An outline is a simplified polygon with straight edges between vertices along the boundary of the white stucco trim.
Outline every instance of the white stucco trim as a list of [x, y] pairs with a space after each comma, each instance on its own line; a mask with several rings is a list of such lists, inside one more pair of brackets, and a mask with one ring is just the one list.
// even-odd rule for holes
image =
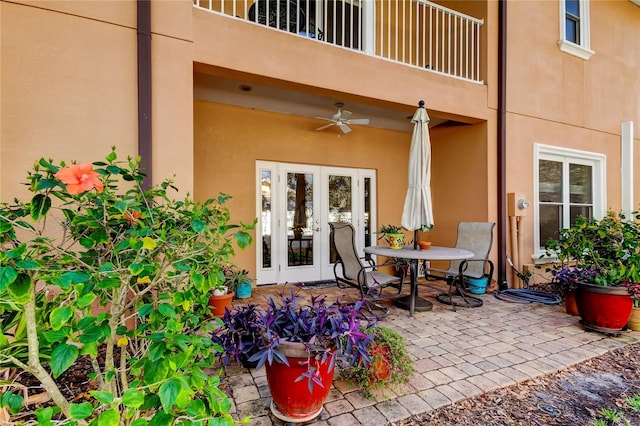
[[559, 0], [559, 27], [560, 31], [558, 43], [561, 51], [568, 53], [588, 61], [595, 53], [590, 47], [590, 5], [589, 0], [579, 0], [580, 16], [580, 31], [581, 39], [579, 44], [566, 40], [566, 19], [565, 0]]
[[595, 55], [595, 51], [588, 49], [574, 43], [564, 40], [559, 40], [558, 43], [561, 51], [568, 53], [581, 58], [585, 60], [589, 60], [591, 56]]
[[564, 162], [568, 160], [572, 163], [577, 164], [586, 164], [592, 166], [593, 216], [598, 219], [604, 217], [606, 213], [606, 155], [599, 153], [579, 150], [557, 146], [547, 145], [535, 143], [533, 157], [533, 210], [533, 252], [532, 259], [535, 263], [544, 254], [544, 250], [540, 250], [541, 244], [539, 230], [540, 223], [539, 212], [539, 182], [540, 180], [538, 164], [540, 159], [545, 159]]

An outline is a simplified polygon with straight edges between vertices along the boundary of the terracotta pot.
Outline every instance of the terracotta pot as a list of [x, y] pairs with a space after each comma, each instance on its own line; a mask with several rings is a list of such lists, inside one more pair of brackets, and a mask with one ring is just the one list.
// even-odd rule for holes
[[432, 243], [429, 241], [418, 241], [418, 244], [421, 250], [429, 250], [431, 247]]
[[584, 283], [579, 283], [576, 293], [576, 300], [579, 314], [586, 329], [606, 333], [618, 334], [626, 325], [629, 319], [633, 305], [633, 301], [626, 287], [612, 286], [601, 286]]
[[627, 324], [627, 327], [632, 330], [636, 331], [640, 331], [640, 307], [632, 307], [632, 312]]
[[[300, 423], [312, 420], [320, 414], [331, 387], [335, 369], [330, 369], [331, 359], [324, 363], [308, 357], [303, 343], [293, 342], [283, 342], [276, 348], [288, 358], [289, 366], [275, 361], [271, 364], [265, 363], [268, 384], [272, 395], [271, 411], [277, 417], [286, 422]], [[308, 361], [319, 372], [319, 376], [322, 386], [314, 382], [311, 392], [306, 376], [299, 381], [300, 376], [308, 371]]]
[[234, 296], [234, 292], [230, 292], [226, 294], [218, 296], [214, 295], [210, 296], [208, 304], [210, 308], [212, 315], [219, 318], [224, 317], [225, 309], [232, 310], [232, 300]]
[[579, 316], [578, 308], [577, 308], [575, 291], [570, 291], [565, 294], [565, 305], [566, 313], [576, 316]]

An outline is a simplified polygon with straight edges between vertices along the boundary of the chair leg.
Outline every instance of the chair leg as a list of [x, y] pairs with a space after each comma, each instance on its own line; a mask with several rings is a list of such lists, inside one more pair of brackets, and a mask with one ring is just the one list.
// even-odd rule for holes
[[[370, 300], [366, 300], [364, 306], [369, 313], [377, 320], [383, 319], [388, 316], [390, 312], [389, 308], [381, 305], [375, 302]], [[368, 320], [372, 319], [365, 316], [366, 319]]]
[[436, 300], [442, 303], [451, 305], [454, 312], [456, 311], [456, 306], [465, 307], [479, 307], [483, 305], [483, 301], [479, 298], [470, 295], [464, 292], [463, 287], [464, 278], [461, 274], [455, 277], [448, 277], [449, 289], [448, 293], [442, 293], [436, 296]]

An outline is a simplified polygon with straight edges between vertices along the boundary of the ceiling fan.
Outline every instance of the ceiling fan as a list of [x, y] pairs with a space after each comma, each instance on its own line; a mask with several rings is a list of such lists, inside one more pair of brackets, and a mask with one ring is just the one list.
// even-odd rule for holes
[[351, 128], [347, 125], [352, 124], [356, 124], [365, 125], [369, 124], [369, 119], [348, 119], [352, 114], [352, 112], [343, 109], [345, 103], [339, 102], [334, 103], [338, 110], [336, 114], [334, 114], [332, 118], [316, 117], [314, 118], [322, 120], [329, 121], [330, 123], [323, 125], [315, 130], [319, 131], [323, 130], [332, 126], [338, 126], [344, 134], [351, 132]]

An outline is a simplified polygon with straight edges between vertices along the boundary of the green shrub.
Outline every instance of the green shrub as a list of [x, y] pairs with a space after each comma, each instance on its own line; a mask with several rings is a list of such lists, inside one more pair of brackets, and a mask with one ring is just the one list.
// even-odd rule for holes
[[[69, 165], [41, 159], [27, 176], [27, 184], [33, 195], [29, 201], [0, 204], [0, 368], [16, 367], [35, 375], [55, 404], [35, 411], [38, 424], [47, 425], [54, 421], [103, 425], [234, 424], [230, 415], [231, 403], [219, 387], [219, 376], [206, 374], [204, 368], [212, 366], [217, 349], [207, 335], [213, 326], [207, 304], [210, 290], [225, 279], [224, 272], [234, 253], [234, 245], [243, 248], [253, 241], [248, 232], [255, 224], [231, 224], [225, 194], [198, 204], [188, 198], [178, 201], [172, 200], [166, 192], [175, 189], [170, 180], [148, 190], [142, 188], [143, 174], [139, 167], [139, 159], [118, 160], [115, 148], [101, 162]], [[79, 361], [80, 357], [90, 357], [96, 387], [83, 402], [67, 399], [54, 380]], [[0, 401], [15, 413], [21, 402], [6, 387]]]

